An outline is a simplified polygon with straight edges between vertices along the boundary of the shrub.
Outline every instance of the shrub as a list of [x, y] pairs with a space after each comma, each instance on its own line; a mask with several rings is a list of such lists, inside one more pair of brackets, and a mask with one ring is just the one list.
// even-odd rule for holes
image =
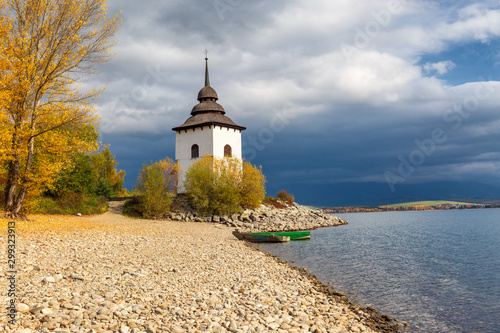
[[89, 156], [85, 154], [79, 153], [71, 156], [71, 164], [65, 169], [59, 172], [57, 181], [53, 184], [51, 188], [46, 191], [46, 195], [57, 197], [62, 197], [71, 193], [90, 194], [94, 194], [98, 175], [97, 171], [92, 167]]
[[242, 176], [241, 163], [235, 158], [216, 159], [208, 155], [202, 158], [191, 165], [186, 172], [185, 189], [191, 204], [195, 210], [204, 215], [213, 214], [229, 214], [234, 213], [240, 210], [239, 203], [240, 199], [239, 184]]
[[277, 193], [277, 195], [278, 199], [285, 203], [289, 206], [293, 205], [294, 201], [294, 196], [291, 194], [290, 194], [284, 190], [282, 190]]
[[90, 155], [79, 153], [75, 153], [68, 157], [70, 161], [66, 167], [58, 173], [56, 182], [46, 189], [45, 195], [56, 197], [62, 197], [70, 193], [90, 194], [96, 196], [112, 197], [118, 195], [123, 195], [127, 191], [123, 188], [125, 171], [117, 171], [115, 158], [110, 152], [108, 147], [101, 152]]
[[265, 179], [260, 168], [256, 168], [247, 162], [243, 162], [235, 157], [215, 158], [207, 155], [202, 158], [191, 165], [186, 173], [185, 188], [187, 197], [188, 197], [193, 208], [200, 213], [204, 215], [213, 214], [230, 214], [238, 212], [242, 210], [241, 206], [248, 207], [256, 207], [262, 202], [265, 192]]
[[139, 204], [139, 199], [136, 197], [131, 197], [131, 198], [125, 201], [123, 209], [123, 215], [125, 215], [131, 217], [142, 217], [142, 212], [140, 211]]
[[116, 196], [116, 194], [113, 189], [113, 188], [107, 179], [103, 178], [99, 178], [95, 186], [95, 194], [98, 196], [103, 196], [109, 198], [115, 196]]
[[174, 195], [175, 187], [175, 183], [177, 167], [176, 163], [168, 158], [155, 163], [151, 162], [151, 165], [144, 165], [138, 177], [136, 190], [138, 195], [138, 204], [137, 208], [144, 218], [154, 218], [161, 217], [165, 212], [169, 211]]
[[240, 205], [244, 207], [257, 208], [261, 204], [265, 197], [265, 187], [266, 181], [265, 177], [262, 172], [262, 166], [256, 167], [246, 161], [243, 164], [243, 176], [241, 186], [241, 194]]

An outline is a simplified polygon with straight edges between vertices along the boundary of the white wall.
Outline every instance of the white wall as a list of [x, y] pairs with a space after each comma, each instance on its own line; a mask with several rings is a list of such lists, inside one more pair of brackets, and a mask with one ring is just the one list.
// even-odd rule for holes
[[213, 134], [213, 151], [212, 155], [218, 157], [224, 157], [224, 146], [228, 143], [232, 148], [232, 156], [242, 159], [241, 144], [241, 132], [238, 130], [222, 127], [222, 130], [219, 126], [214, 129]]
[[222, 158], [224, 155], [224, 145], [229, 144], [232, 148], [232, 156], [242, 159], [241, 146], [241, 131], [220, 126], [209, 128], [207, 125], [202, 128], [190, 129], [186, 131], [176, 132], [176, 144], [175, 159], [180, 164], [181, 170], [179, 174], [179, 180], [177, 189], [178, 193], [184, 193], [184, 188], [183, 184], [185, 179], [185, 172], [193, 162], [198, 159], [191, 159], [191, 147], [196, 143], [199, 147], [199, 156], [202, 157], [207, 154]]

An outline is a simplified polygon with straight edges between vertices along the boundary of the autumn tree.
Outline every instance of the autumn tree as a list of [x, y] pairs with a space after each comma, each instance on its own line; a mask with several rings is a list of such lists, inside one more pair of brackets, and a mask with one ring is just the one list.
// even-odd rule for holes
[[191, 165], [186, 172], [186, 179], [184, 184], [187, 196], [190, 200], [191, 204], [196, 210], [202, 214], [231, 214], [239, 211], [244, 207], [258, 207], [264, 198], [265, 194], [265, 178], [262, 173], [261, 169], [253, 166], [247, 162], [242, 162], [239, 158], [230, 157], [218, 158], [207, 155], [202, 158]]
[[[7, 173], [4, 161], [6, 160], [7, 154], [6, 144], [9, 138], [9, 133], [7, 129], [8, 125], [8, 115], [4, 112], [6, 101], [8, 97], [8, 94], [4, 87], [2, 75], [7, 72], [8, 64], [4, 54], [0, 53], [0, 163], [0, 177], [1, 181], [0, 183], [1, 189], [4, 189], [6, 182], [6, 177]], [[6, 36], [8, 27], [7, 22], [7, 18], [5, 14], [6, 8], [6, 0], [0, 0], [0, 41], [4, 40], [2, 36]], [[0, 51], [2, 46], [0, 44]]]
[[138, 195], [138, 205], [137, 209], [141, 213], [143, 217], [150, 218], [161, 217], [165, 212], [169, 211], [171, 205], [175, 194], [178, 165], [170, 159], [167, 158], [154, 163], [152, 162], [148, 165], [144, 165], [137, 180], [136, 191]]
[[91, 164], [98, 175], [95, 194], [107, 197], [115, 195], [123, 195], [125, 191], [123, 189], [125, 173], [123, 170], [117, 171], [116, 167], [118, 163], [115, 160], [115, 156], [112, 155], [108, 147], [105, 147], [102, 152], [90, 156]]
[[239, 186], [242, 175], [242, 169], [240, 161], [235, 158], [215, 158], [209, 155], [207, 155], [195, 162], [188, 168], [184, 185], [187, 195], [190, 200], [193, 207], [202, 214], [226, 214], [233, 213], [241, 209], [239, 205], [240, 197]]
[[246, 161], [243, 161], [243, 171], [240, 189], [241, 198], [239, 204], [244, 207], [253, 208], [259, 207], [265, 197], [266, 191], [265, 187], [266, 181], [265, 177], [262, 172], [262, 166], [257, 167]]
[[111, 18], [106, 15], [106, 0], [0, 0], [7, 4], [1, 9], [0, 18], [4, 31], [0, 36], [0, 126], [2, 131], [0, 157], [7, 166], [8, 173], [5, 188], [5, 212], [13, 216], [18, 215], [28, 194], [36, 195], [44, 187], [55, 181], [55, 176], [67, 163], [66, 155], [76, 151], [89, 152], [98, 148], [93, 134], [97, 125], [97, 119], [93, 105], [94, 98], [98, 96], [102, 89], [83, 92], [79, 90], [78, 84], [84, 76], [95, 72], [96, 65], [108, 61], [112, 55], [110, 51], [119, 22], [118, 16]]

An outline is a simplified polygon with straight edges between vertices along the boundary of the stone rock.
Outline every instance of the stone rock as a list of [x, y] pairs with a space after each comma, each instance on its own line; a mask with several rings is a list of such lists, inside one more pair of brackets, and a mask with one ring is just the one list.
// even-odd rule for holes
[[172, 330], [173, 333], [182, 333], [186, 332], [185, 329], [181, 328], [183, 327], [178, 326], [174, 326]]
[[84, 280], [84, 277], [80, 275], [72, 274], [71, 273], [70, 277], [75, 280]]
[[50, 276], [48, 277], [43, 278], [42, 282], [47, 283], [54, 283], [56, 282], [54, 278], [55, 277]]
[[16, 305], [16, 310], [21, 313], [25, 313], [29, 311], [30, 307], [26, 304], [22, 303], [20, 303]]
[[37, 315], [41, 313], [41, 311], [46, 307], [44, 306], [39, 306], [34, 308], [33, 307], [30, 311], [30, 313], [33, 313], [31, 314]]
[[100, 314], [99, 313], [96, 317], [96, 319], [104, 321], [108, 321], [110, 319], [108, 315]]
[[120, 333], [129, 333], [131, 329], [129, 328], [131, 327], [125, 326], [121, 326], [120, 329]]

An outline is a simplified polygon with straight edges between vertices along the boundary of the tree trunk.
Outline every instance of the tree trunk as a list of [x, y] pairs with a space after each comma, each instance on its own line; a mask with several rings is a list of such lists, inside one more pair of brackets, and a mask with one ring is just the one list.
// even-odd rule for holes
[[[30, 174], [34, 153], [34, 143], [35, 139], [33, 135], [28, 142], [28, 154], [24, 174], [19, 185], [18, 186], [18, 181], [20, 177], [19, 157], [17, 155], [15, 159], [11, 164], [11, 170], [9, 170], [9, 183], [7, 196], [5, 210], [6, 214], [13, 218], [20, 217], [25, 218], [20, 212], [27, 194], [30, 180], [29, 174]], [[21, 188], [18, 195], [16, 193], [20, 184]]]
[[6, 194], [5, 199], [5, 210], [9, 212], [14, 203], [17, 190], [19, 175], [19, 161], [15, 160], [9, 163], [9, 170], [8, 183], [5, 190]]
[[15, 197], [17, 190], [20, 173], [19, 156], [18, 128], [17, 126], [18, 122], [16, 118], [15, 123], [15, 128], [12, 139], [12, 143], [13, 159], [9, 163], [8, 183], [5, 189], [5, 212], [10, 211], [10, 210], [14, 203]]
[[16, 199], [11, 211], [11, 214], [15, 216], [19, 216], [19, 213], [21, 209], [25, 199], [27, 193], [27, 189], [26, 185], [24, 185], [21, 190], [19, 194]]

